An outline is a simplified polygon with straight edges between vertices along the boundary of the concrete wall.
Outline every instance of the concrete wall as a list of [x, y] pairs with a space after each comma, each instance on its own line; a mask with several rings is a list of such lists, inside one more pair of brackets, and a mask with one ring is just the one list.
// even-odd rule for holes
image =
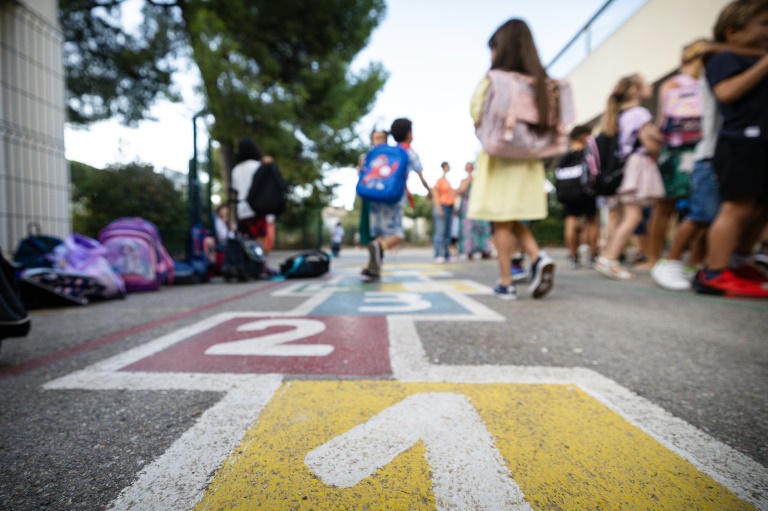
[[26, 235], [27, 223], [37, 221], [45, 233], [63, 237], [71, 232], [69, 173], [64, 151], [65, 95], [65, 79], [62, 59], [63, 51], [63, 35], [57, 20], [57, 0], [30, 0], [17, 2], [0, 2], [0, 248], [7, 254], [13, 250], [20, 239]]
[[682, 48], [689, 43], [701, 37], [711, 38], [712, 30], [720, 10], [731, 0], [649, 0], [638, 12], [599, 46], [568, 75], [574, 89], [577, 123], [585, 123], [602, 114], [610, 92], [621, 77], [639, 72], [650, 82], [655, 82], [672, 72], [679, 66]]

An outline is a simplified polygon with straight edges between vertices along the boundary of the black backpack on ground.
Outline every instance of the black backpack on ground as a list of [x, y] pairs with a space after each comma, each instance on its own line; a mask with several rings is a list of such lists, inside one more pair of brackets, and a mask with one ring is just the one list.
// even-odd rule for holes
[[229, 238], [225, 247], [222, 271], [225, 281], [229, 282], [230, 280], [235, 279], [241, 282], [251, 279], [258, 279], [263, 272], [266, 259], [264, 251], [260, 244], [256, 241], [238, 238]]
[[2, 256], [2, 252], [0, 249], [0, 340], [9, 337], [19, 337], [26, 336], [30, 330], [31, 320], [24, 305], [21, 300], [17, 286], [16, 275], [16, 269]]
[[14, 262], [23, 268], [37, 268], [44, 267], [51, 268], [54, 262], [49, 257], [53, 252], [55, 247], [63, 243], [61, 239], [51, 236], [42, 235], [40, 225], [36, 222], [30, 222], [28, 225], [28, 236], [20, 242], [14, 254]]
[[252, 183], [246, 200], [257, 216], [270, 215], [278, 216], [284, 212], [287, 203], [288, 187], [278, 167], [274, 162], [267, 164], [262, 164], [254, 174]]
[[555, 170], [555, 182], [556, 196], [558, 201], [565, 204], [579, 203], [584, 200], [595, 196], [594, 183], [590, 175], [589, 167], [585, 160], [585, 150], [570, 151], [562, 157]]
[[329, 271], [330, 267], [330, 258], [329, 254], [321, 250], [313, 250], [298, 254], [285, 260], [280, 266], [280, 274], [286, 278], [313, 278], [321, 276]]

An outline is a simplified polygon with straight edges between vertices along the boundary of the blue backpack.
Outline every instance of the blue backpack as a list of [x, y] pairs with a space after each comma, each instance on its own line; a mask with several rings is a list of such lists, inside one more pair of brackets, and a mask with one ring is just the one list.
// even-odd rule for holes
[[366, 156], [355, 192], [362, 198], [370, 201], [394, 204], [400, 201], [404, 193], [408, 174], [408, 152], [400, 146], [391, 146], [384, 144], [372, 148]]

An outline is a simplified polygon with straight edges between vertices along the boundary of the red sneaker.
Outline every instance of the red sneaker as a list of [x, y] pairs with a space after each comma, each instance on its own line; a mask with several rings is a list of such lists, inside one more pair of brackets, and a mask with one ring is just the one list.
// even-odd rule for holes
[[768, 277], [754, 265], [750, 264], [744, 264], [734, 268], [730, 268], [733, 274], [739, 278], [759, 283], [761, 284], [768, 283]]
[[707, 279], [703, 270], [698, 272], [694, 281], [694, 288], [697, 293], [734, 297], [768, 298], [768, 289], [762, 287], [760, 283], [738, 277], [729, 269], [725, 269], [716, 277]]

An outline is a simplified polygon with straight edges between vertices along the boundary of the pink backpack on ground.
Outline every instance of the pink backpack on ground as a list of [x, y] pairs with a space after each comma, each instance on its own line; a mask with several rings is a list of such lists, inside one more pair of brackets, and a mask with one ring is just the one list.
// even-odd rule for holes
[[164, 247], [157, 227], [151, 222], [138, 217], [123, 217], [112, 222], [100, 231], [98, 238], [107, 250], [107, 259], [113, 268], [124, 280], [127, 291], [139, 291], [156, 290], [163, 284], [172, 284], [174, 275], [174, 262]]
[[537, 132], [535, 127], [540, 119], [535, 98], [535, 78], [515, 72], [492, 69], [488, 72], [489, 86], [483, 107], [481, 122], [475, 131], [487, 155], [517, 160], [532, 160], [552, 157], [566, 153], [568, 149], [568, 140], [565, 127], [574, 120], [573, 100], [570, 85], [567, 81], [551, 81], [553, 105], [558, 105], [559, 116], [555, 129], [542, 133]]
[[688, 75], [680, 73], [673, 78], [676, 87], [667, 89], [664, 93], [664, 105], [663, 114], [665, 120], [662, 129], [667, 144], [672, 147], [676, 147], [698, 143], [702, 137], [702, 119], [704, 108], [701, 87], [698, 80]]

